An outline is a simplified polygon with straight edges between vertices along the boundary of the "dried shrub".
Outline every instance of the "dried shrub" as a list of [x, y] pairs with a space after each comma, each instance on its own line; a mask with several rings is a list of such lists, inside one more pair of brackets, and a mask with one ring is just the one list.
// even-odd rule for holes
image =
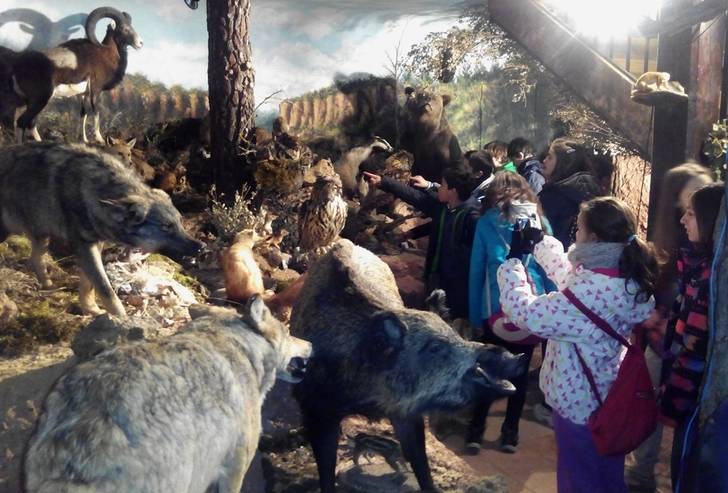
[[264, 227], [265, 218], [258, 214], [253, 210], [252, 203], [256, 194], [249, 185], [244, 184], [239, 192], [235, 193], [234, 199], [231, 205], [226, 204], [218, 194], [214, 185], [211, 188], [209, 193], [211, 205], [209, 211], [209, 221], [214, 228], [217, 234], [217, 239], [222, 242], [227, 243], [231, 241], [237, 233], [244, 229], [254, 229], [258, 231]]

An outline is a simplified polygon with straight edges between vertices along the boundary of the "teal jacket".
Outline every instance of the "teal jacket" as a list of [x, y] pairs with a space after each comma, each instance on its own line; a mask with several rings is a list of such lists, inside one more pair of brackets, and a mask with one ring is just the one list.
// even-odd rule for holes
[[[491, 208], [485, 212], [477, 222], [471, 254], [469, 277], [469, 317], [471, 324], [475, 327], [480, 327], [494, 314], [500, 311], [500, 295], [497, 279], [497, 269], [505, 261], [510, 249], [514, 225], [503, 218], [498, 208]], [[529, 277], [534, 287], [534, 291], [537, 295], [555, 290], [555, 286], [546, 276], [545, 272], [535, 261], [531, 254], [523, 259], [524, 264], [527, 268]], [[551, 228], [544, 219], [544, 229], [547, 234], [551, 234]]]

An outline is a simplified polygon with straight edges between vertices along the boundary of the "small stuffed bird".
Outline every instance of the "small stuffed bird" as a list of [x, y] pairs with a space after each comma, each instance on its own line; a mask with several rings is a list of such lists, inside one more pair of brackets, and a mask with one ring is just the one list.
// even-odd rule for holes
[[299, 221], [298, 225], [299, 245], [302, 251], [307, 252], [325, 249], [335, 241], [345, 226], [348, 208], [341, 194], [342, 188], [338, 176], [324, 176], [318, 178], [314, 184], [310, 199], [303, 203], [299, 210]]

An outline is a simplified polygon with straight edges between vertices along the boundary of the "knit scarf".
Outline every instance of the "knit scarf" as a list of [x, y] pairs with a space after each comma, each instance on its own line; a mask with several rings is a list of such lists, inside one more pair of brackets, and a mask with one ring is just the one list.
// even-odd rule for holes
[[601, 242], [586, 242], [582, 243], [574, 243], [568, 252], [568, 259], [574, 267], [582, 266], [587, 269], [615, 269], [619, 267], [619, 260], [625, 246], [625, 243]]

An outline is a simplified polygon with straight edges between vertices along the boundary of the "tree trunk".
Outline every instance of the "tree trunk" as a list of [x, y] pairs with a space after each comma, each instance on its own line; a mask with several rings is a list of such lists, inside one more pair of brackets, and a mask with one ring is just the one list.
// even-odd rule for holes
[[251, 47], [249, 37], [249, 29], [251, 0], [207, 0], [207, 22], [209, 42], [208, 83], [209, 87], [212, 178], [219, 192], [224, 193], [226, 201], [232, 200], [235, 191], [239, 189], [244, 179], [245, 158], [240, 151], [243, 140], [254, 123], [254, 72], [251, 60]]

